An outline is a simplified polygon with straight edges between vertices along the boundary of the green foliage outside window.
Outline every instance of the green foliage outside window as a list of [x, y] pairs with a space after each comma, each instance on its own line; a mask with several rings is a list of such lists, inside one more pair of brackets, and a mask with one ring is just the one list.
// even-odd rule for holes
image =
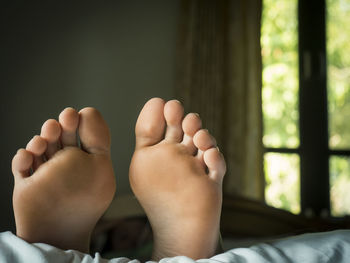
[[332, 208], [331, 211], [333, 216], [343, 216], [350, 213], [350, 193], [349, 195], [350, 187], [350, 176], [349, 178], [350, 170], [350, 158], [333, 156], [330, 160], [330, 175], [331, 193], [330, 191], [331, 199], [331, 204]]
[[[263, 104], [264, 132], [263, 140], [265, 147], [280, 147], [297, 148], [299, 145], [299, 128], [298, 123], [299, 119], [298, 106], [298, 58], [297, 35], [297, 0], [273, 1], [275, 0], [264, 0], [263, 5], [261, 36], [263, 67], [263, 88], [262, 92]], [[285, 154], [269, 153], [264, 156], [265, 178], [266, 183], [265, 192], [265, 196], [266, 202], [270, 205], [296, 213], [300, 213], [299, 157], [295, 154]]]
[[[328, 73], [328, 101], [329, 123], [329, 145], [331, 149], [350, 149], [350, 0], [327, 0], [327, 51]], [[332, 156], [330, 160], [330, 177], [331, 213], [335, 216], [341, 216], [350, 213], [350, 158]]]
[[299, 134], [298, 121], [299, 117], [298, 110], [298, 74], [297, 29], [297, 0], [292, 0], [284, 1], [264, 0], [262, 19], [261, 37], [263, 68], [263, 88], [262, 92], [263, 102], [264, 130], [263, 142], [266, 147], [284, 147], [295, 148], [299, 146]]
[[350, 64], [350, 0], [327, 0], [327, 51], [328, 73], [328, 99], [329, 121], [329, 128], [330, 138], [329, 143], [330, 147], [339, 149], [350, 148]]
[[275, 207], [284, 209], [291, 212], [296, 213], [296, 214], [300, 212], [300, 181], [299, 169], [300, 163], [299, 156], [296, 154], [288, 154], [270, 153], [266, 153], [265, 156], [265, 163], [266, 185], [265, 197], [268, 204]]
[[[295, 148], [299, 147], [298, 77], [297, 8], [297, 0], [285, 0], [281, 1], [263, 0], [263, 7], [261, 37], [263, 68], [263, 88], [262, 92], [263, 104], [264, 131], [263, 140], [265, 147], [278, 147]], [[328, 92], [329, 132], [329, 145], [331, 149], [350, 149], [350, 0], [327, 0], [327, 38]], [[296, 213], [300, 212], [300, 205], [299, 160], [297, 155], [287, 154], [273, 154], [267, 153], [265, 157], [266, 201], [270, 205]], [[332, 214], [336, 216], [350, 214], [350, 158], [344, 158], [333, 156], [330, 160], [330, 174]]]

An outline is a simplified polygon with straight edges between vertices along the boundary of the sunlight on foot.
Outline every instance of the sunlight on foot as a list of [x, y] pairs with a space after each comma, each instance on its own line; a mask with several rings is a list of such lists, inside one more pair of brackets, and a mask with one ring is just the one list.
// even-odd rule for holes
[[[96, 223], [108, 207], [115, 193], [115, 180], [110, 155], [110, 136], [108, 127], [99, 112], [93, 108], [85, 108], [79, 112], [71, 108], [66, 108], [60, 115], [58, 121], [52, 119], [48, 120], [43, 124], [40, 136], [34, 136], [24, 149], [19, 149], [12, 161], [12, 169], [15, 180], [13, 199], [17, 236], [31, 243], [38, 242], [46, 243], [64, 249], [73, 249], [88, 253], [91, 233]], [[81, 149], [78, 145], [77, 133], [80, 136]]]
[[132, 189], [143, 207], [150, 221], [154, 236], [154, 244], [153, 259], [158, 260], [165, 257], [184, 255], [195, 259], [213, 257], [218, 244], [220, 219], [222, 199], [222, 182], [226, 169], [224, 158], [216, 146], [216, 141], [207, 130], [201, 129], [201, 121], [198, 114], [190, 113], [183, 119], [183, 107], [178, 101], [174, 100], [166, 102], [158, 98], [153, 98], [147, 102], [141, 112], [137, 121], [135, 130], [136, 136], [136, 148], [131, 162], [129, 176]]

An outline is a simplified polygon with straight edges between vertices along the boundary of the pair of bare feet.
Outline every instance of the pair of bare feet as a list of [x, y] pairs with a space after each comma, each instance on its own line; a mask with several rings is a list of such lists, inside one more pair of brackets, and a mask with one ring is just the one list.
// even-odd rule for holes
[[[154, 244], [153, 259], [157, 260], [164, 257], [183, 255], [196, 259], [209, 257], [214, 254], [218, 244], [222, 194], [222, 180], [226, 169], [223, 157], [216, 146], [215, 140], [207, 131], [201, 128], [201, 120], [197, 114], [191, 113], [184, 116], [183, 108], [179, 102], [174, 100], [165, 103], [162, 99], [154, 98], [147, 102], [141, 112], [136, 124], [136, 148], [131, 162], [129, 176], [131, 187], [146, 213], [151, 224], [154, 236]], [[110, 136], [108, 127], [99, 112], [92, 108], [85, 108], [79, 112], [67, 107], [60, 115], [58, 121], [50, 119], [43, 124], [40, 136], [36, 136], [27, 144], [26, 149], [19, 149], [12, 162], [12, 168], [15, 179], [13, 198], [17, 235], [28, 242], [42, 242], [64, 249], [73, 249], [88, 253], [91, 232], [96, 223], [108, 207], [115, 193], [116, 184], [110, 154]]]

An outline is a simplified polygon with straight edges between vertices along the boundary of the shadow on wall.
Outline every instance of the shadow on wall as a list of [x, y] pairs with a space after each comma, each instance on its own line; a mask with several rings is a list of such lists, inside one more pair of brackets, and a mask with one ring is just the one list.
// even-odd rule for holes
[[178, 12], [178, 1], [130, 1], [124, 0], [104, 2], [64, 4], [60, 1], [40, 3], [13, 1], [0, 10], [4, 35], [1, 45], [1, 87], [2, 91], [1, 114], [2, 125], [1, 133], [3, 140], [1, 149], [0, 206], [0, 231], [14, 230], [14, 224], [11, 205], [11, 198], [13, 183], [10, 168], [11, 159], [18, 148], [24, 147], [32, 136], [39, 133], [41, 125], [47, 118], [56, 118], [64, 107], [71, 106], [77, 109], [87, 106], [94, 106], [100, 110], [110, 126], [112, 134], [112, 155], [117, 177], [117, 194], [129, 194], [128, 167], [134, 144], [133, 131], [138, 112], [149, 97], [157, 96], [169, 99], [173, 97], [176, 28]]

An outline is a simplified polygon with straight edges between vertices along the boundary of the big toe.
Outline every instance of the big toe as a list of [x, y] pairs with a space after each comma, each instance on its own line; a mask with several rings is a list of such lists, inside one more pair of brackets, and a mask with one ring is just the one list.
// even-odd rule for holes
[[140, 148], [157, 144], [164, 138], [165, 123], [164, 112], [165, 101], [159, 98], [152, 98], [145, 104], [138, 117], [135, 129], [136, 139], [136, 148]]
[[92, 107], [88, 107], [83, 109], [79, 113], [79, 124], [78, 131], [81, 145], [82, 149], [89, 153], [96, 154], [109, 154], [111, 141], [109, 129], [107, 124], [103, 118], [99, 111]]

